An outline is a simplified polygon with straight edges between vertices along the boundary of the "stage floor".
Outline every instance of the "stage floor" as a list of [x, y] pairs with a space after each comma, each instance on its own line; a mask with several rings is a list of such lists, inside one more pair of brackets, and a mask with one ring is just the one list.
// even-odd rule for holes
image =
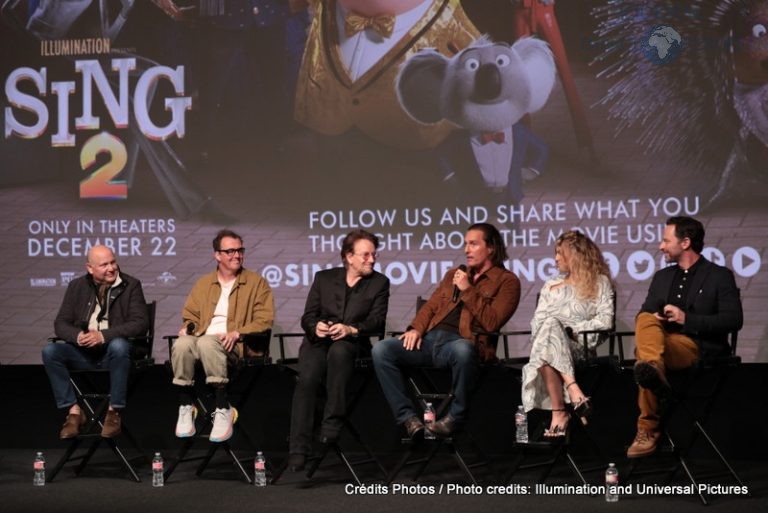
[[[139, 465], [142, 482], [136, 483], [128, 479], [107, 449], [100, 449], [93, 462], [79, 478], [75, 476], [72, 467], [65, 467], [53, 483], [38, 488], [32, 485], [32, 462], [36, 451], [29, 449], [11, 449], [0, 453], [0, 494], [3, 511], [16, 513], [53, 511], [60, 512], [143, 512], [192, 513], [196, 512], [258, 510], [269, 512], [351, 511], [408, 513], [412, 512], [477, 511], [538, 511], [574, 513], [604, 511], [678, 513], [703, 511], [697, 495], [640, 495], [638, 483], [634, 483], [632, 495], [622, 496], [619, 504], [606, 503], [602, 496], [573, 493], [535, 493], [535, 474], [521, 474], [518, 483], [531, 493], [501, 494], [490, 493], [489, 484], [484, 482], [479, 488], [470, 489], [450, 458], [442, 455], [430, 468], [431, 474], [414, 484], [407, 473], [394, 483], [402, 488], [396, 493], [394, 485], [386, 486], [380, 479], [367, 482], [367, 493], [355, 493], [344, 468], [334, 465], [336, 458], [331, 456], [310, 482], [300, 474], [286, 474], [279, 484], [258, 488], [237, 479], [233, 466], [221, 455], [201, 478], [194, 475], [194, 463], [179, 467], [163, 488], [152, 488], [149, 463]], [[735, 467], [749, 488], [752, 498], [733, 495], [712, 496], [708, 512], [765, 511], [768, 504], [768, 467], [762, 461], [734, 461]], [[560, 466], [546, 484], [577, 484], [565, 466]], [[63, 451], [50, 449], [45, 453], [49, 470]], [[710, 483], [726, 485], [731, 483], [714, 479]], [[449, 491], [449, 485], [457, 485], [464, 488]], [[599, 475], [593, 475], [592, 482], [599, 482]], [[685, 484], [678, 475], [675, 484]]]

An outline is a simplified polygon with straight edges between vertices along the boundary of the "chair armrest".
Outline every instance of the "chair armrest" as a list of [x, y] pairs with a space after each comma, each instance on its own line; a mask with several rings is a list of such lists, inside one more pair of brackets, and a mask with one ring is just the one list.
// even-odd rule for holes
[[259, 332], [242, 334], [237, 343], [243, 343], [242, 358], [248, 360], [253, 360], [258, 359], [263, 360], [265, 364], [270, 360], [270, 344], [273, 332], [269, 329]]
[[[628, 367], [633, 363], [633, 359], [626, 359], [624, 351], [624, 339], [635, 336], [635, 331], [615, 331], [613, 334], [613, 338], [618, 344], [618, 350], [619, 354], [618, 359], [618, 364], [620, 368]], [[612, 340], [609, 352], [610, 356], [614, 356], [614, 343]]]
[[584, 353], [584, 361], [587, 362], [590, 360], [589, 343], [589, 335], [607, 335], [609, 342], [609, 353], [612, 342], [614, 331], [613, 329], [595, 329], [591, 330], [584, 330], [578, 333], [582, 337], [582, 341]]
[[284, 333], [276, 333], [275, 336], [278, 340], [280, 356], [276, 363], [284, 365], [294, 364], [298, 362], [298, 357], [292, 358], [286, 358], [285, 353], [285, 339], [294, 338], [304, 337], [306, 333], [300, 332], [288, 332]]
[[167, 342], [168, 346], [168, 350], [169, 358], [172, 351], [172, 347], [175, 340], [180, 336], [176, 335], [167, 335], [163, 337]]
[[508, 330], [506, 331], [501, 331], [500, 334], [501, 335], [504, 347], [504, 358], [501, 360], [504, 365], [510, 364], [527, 363], [529, 356], [519, 357], [513, 357], [510, 355], [509, 342], [509, 337], [518, 336], [531, 336], [531, 330]]

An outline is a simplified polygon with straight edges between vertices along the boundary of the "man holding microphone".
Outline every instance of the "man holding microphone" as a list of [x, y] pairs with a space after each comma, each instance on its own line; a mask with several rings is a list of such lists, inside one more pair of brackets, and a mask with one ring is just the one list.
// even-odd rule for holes
[[440, 437], [449, 437], [466, 422], [469, 395], [475, 383], [478, 361], [495, 361], [495, 346], [488, 343], [486, 336], [473, 333], [498, 331], [510, 318], [518, 306], [520, 295], [520, 283], [518, 277], [504, 267], [504, 261], [508, 258], [501, 235], [496, 227], [487, 223], [478, 223], [470, 226], [465, 236], [466, 265], [448, 271], [428, 301], [421, 307], [403, 335], [381, 341], [373, 347], [374, 366], [383, 391], [391, 407], [397, 423], [403, 425], [411, 439], [424, 435], [424, 426], [406, 392], [402, 372], [403, 368], [422, 366], [450, 367], [452, 372], [452, 392], [454, 397], [447, 415], [431, 425], [430, 430]]

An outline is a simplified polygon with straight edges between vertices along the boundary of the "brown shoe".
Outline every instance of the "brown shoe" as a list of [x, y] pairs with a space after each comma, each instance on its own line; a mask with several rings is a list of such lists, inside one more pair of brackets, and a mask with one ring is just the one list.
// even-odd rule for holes
[[658, 441], [660, 437], [660, 433], [657, 431], [647, 431], [638, 429], [635, 439], [627, 451], [627, 458], [635, 458], [647, 456], [655, 452], [657, 447]]
[[654, 361], [650, 361], [638, 360], [635, 365], [634, 370], [635, 380], [639, 386], [650, 390], [658, 397], [666, 396], [671, 390], [670, 386], [666, 378], [662, 364]]
[[74, 438], [80, 433], [81, 427], [85, 424], [86, 420], [85, 416], [82, 411], [78, 413], [69, 413], [66, 418], [59, 435], [61, 440]]
[[456, 422], [454, 418], [450, 415], [446, 415], [441, 419], [431, 424], [429, 428], [437, 437], [442, 438], [450, 438], [457, 429]]
[[106, 438], [112, 438], [119, 435], [121, 432], [121, 417], [120, 412], [113, 410], [108, 410], [105, 417], [102, 428], [101, 437]]
[[422, 421], [416, 416], [412, 416], [405, 421], [404, 424], [408, 437], [413, 440], [417, 438], [423, 437], [424, 433], [424, 425]]

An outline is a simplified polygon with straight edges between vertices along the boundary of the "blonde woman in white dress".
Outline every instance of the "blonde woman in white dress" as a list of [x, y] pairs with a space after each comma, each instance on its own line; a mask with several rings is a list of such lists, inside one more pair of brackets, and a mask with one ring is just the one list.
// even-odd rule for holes
[[[556, 240], [555, 255], [558, 275], [548, 280], [542, 288], [531, 324], [531, 353], [529, 363], [523, 368], [522, 399], [525, 410], [539, 409], [552, 410], [551, 424], [544, 434], [545, 438], [565, 436], [571, 415], [566, 408], [566, 402], [570, 403], [575, 414], [586, 424], [586, 419], [592, 410], [592, 405], [575, 380], [574, 363], [584, 358], [583, 337], [578, 333], [589, 330], [610, 329], [613, 325], [614, 306], [613, 299], [614, 290], [608, 266], [596, 244], [585, 235], [577, 231], [567, 231]], [[608, 337], [590, 334], [588, 338], [588, 345], [591, 352]]]

